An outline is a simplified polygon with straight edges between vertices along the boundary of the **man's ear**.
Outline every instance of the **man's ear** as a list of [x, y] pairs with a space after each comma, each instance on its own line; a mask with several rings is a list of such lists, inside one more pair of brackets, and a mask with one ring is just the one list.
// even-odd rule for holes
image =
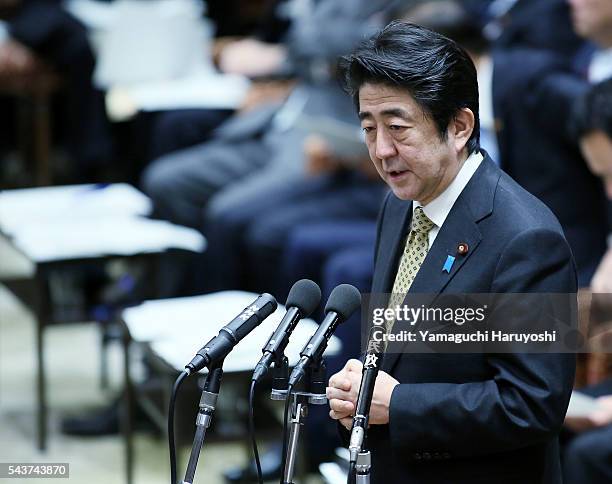
[[475, 120], [474, 113], [468, 108], [463, 108], [457, 112], [449, 125], [449, 133], [454, 141], [456, 151], [459, 153], [465, 148], [469, 139], [473, 132], [475, 124]]

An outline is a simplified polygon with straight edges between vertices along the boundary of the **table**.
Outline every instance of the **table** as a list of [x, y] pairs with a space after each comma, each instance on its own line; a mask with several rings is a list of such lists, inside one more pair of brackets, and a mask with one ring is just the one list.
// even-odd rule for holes
[[[129, 365], [130, 358], [129, 345], [136, 343], [146, 345], [150, 353], [156, 357], [159, 363], [176, 376], [180, 373], [202, 345], [218, 334], [219, 330], [256, 299], [258, 294], [241, 291], [224, 291], [201, 296], [148, 301], [136, 307], [125, 309], [122, 313], [122, 319], [126, 330], [124, 342], [125, 413], [126, 417], [123, 423], [123, 431], [126, 450], [126, 483], [131, 484], [133, 480], [132, 407], [135, 400], [134, 387]], [[236, 346], [226, 359], [223, 367], [225, 375], [244, 373], [250, 375], [262, 355], [261, 349], [266, 343], [271, 333], [275, 330], [285, 313], [285, 307], [279, 303], [277, 310]], [[307, 318], [300, 321], [292, 335], [286, 351], [290, 366], [295, 365], [299, 359], [299, 353], [318, 326], [312, 319]], [[341, 348], [341, 342], [337, 337], [332, 336], [325, 354], [330, 355], [338, 354]], [[168, 383], [169, 392], [173, 382]], [[165, 429], [165, 420], [160, 425]]]
[[48, 278], [52, 272], [84, 263], [103, 264], [114, 258], [154, 259], [171, 249], [199, 252], [205, 250], [205, 239], [195, 230], [161, 221], [147, 219], [143, 217], [151, 211], [151, 202], [144, 194], [127, 184], [107, 185], [81, 185], [0, 191], [0, 236], [32, 263], [32, 272], [26, 280], [20, 277], [3, 280], [16, 296], [34, 311], [36, 325], [37, 391], [37, 446], [42, 451], [47, 447], [47, 421], [46, 372], [44, 352], [44, 330], [53, 321]]

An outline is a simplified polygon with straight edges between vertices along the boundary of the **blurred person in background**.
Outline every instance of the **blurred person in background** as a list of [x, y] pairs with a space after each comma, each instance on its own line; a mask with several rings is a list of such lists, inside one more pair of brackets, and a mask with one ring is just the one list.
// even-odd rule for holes
[[576, 67], [592, 83], [601, 81], [612, 76], [612, 2], [605, 0], [567, 0], [571, 7], [572, 20], [576, 33], [588, 42], [576, 57]]
[[277, 196], [282, 193], [290, 193], [303, 179], [306, 167], [303, 146], [308, 131], [297, 125], [301, 115], [326, 117], [355, 124], [352, 103], [339, 89], [333, 72], [337, 56], [348, 51], [365, 35], [381, 24], [381, 14], [392, 2], [384, 0], [369, 1], [359, 0], [322, 0], [309, 9], [303, 9], [307, 2], [287, 2], [302, 9], [296, 11], [283, 45], [271, 45], [247, 40], [232, 53], [230, 44], [225, 54], [221, 53], [220, 65], [230, 72], [242, 65], [240, 61], [232, 62], [233, 57], [242, 58], [242, 52], [260, 52], [254, 70], [266, 66], [250, 75], [294, 75], [298, 81], [285, 102], [265, 102], [241, 115], [234, 116], [218, 128], [209, 142], [165, 156], [153, 163], [143, 174], [142, 188], [153, 199], [158, 214], [163, 218], [202, 230], [209, 240], [204, 280], [196, 284], [210, 290], [225, 289], [238, 286], [240, 276], [240, 238], [244, 224], [258, 214], [264, 214], [269, 206], [266, 194]]
[[[606, 380], [580, 389], [581, 393], [597, 398], [597, 408], [584, 417], [566, 417], [564, 425], [574, 433], [566, 445], [564, 452], [564, 477], [566, 482], [587, 482], [591, 484], [604, 484], [612, 481], [612, 375], [609, 368], [604, 368]], [[612, 78], [595, 85], [575, 106], [573, 122], [583, 155], [593, 173], [603, 180], [608, 198], [612, 200]], [[593, 278], [590, 289], [594, 292], [593, 303], [609, 307], [609, 299], [612, 292], [612, 262], [609, 251]], [[612, 319], [608, 310], [607, 317], [602, 319], [608, 322]]]
[[[271, 0], [262, 12], [254, 26], [248, 26], [248, 32], [236, 12], [239, 7], [237, 0], [230, 2], [207, 1], [207, 17], [213, 21], [215, 29], [215, 38], [212, 48], [213, 59], [219, 71], [226, 74], [236, 74], [246, 76], [253, 80], [250, 90], [238, 111], [243, 113], [261, 104], [284, 99], [291, 84], [292, 70], [279, 68], [285, 56], [281, 41], [291, 24], [291, 19], [300, 13], [288, 10], [289, 0]], [[208, 140], [215, 129], [236, 111], [228, 109], [214, 109], [192, 108], [149, 113], [139, 113], [138, 127], [146, 141], [146, 163], [166, 155], [194, 145], [201, 144]]]
[[[606, 237], [608, 230], [607, 202], [599, 181], [586, 169], [576, 140], [570, 135], [569, 124], [573, 104], [589, 87], [589, 81], [576, 67], [577, 58], [582, 57], [583, 47], [572, 49], [576, 54], [572, 57], [553, 48], [558, 44], [554, 39], [571, 38], [569, 5], [554, 1], [547, 4], [558, 20], [565, 10], [565, 20], [552, 25], [544, 21], [553, 42], [545, 42], [537, 32], [545, 16], [523, 16], [518, 26], [508, 25], [514, 39], [524, 39], [519, 42], [505, 42], [499, 47], [495, 42], [489, 55], [476, 62], [480, 71], [489, 70], [492, 89], [492, 101], [501, 167], [525, 188], [543, 201], [558, 217], [576, 259], [580, 287], [587, 287], [606, 248]], [[511, 20], [515, 8], [528, 12], [535, 8], [535, 2], [530, 6], [519, 0], [509, 12]], [[594, 29], [575, 29], [580, 36], [591, 35], [599, 38]], [[569, 197], [568, 193], [577, 193], [577, 197]], [[604, 11], [599, 14], [605, 19]]]
[[[585, 44], [575, 58], [574, 67], [590, 83], [595, 83], [603, 81], [612, 77], [612, 2], [605, 0], [567, 0], [571, 8], [572, 20], [575, 32], [585, 40]], [[612, 292], [604, 289], [607, 276], [612, 270], [612, 249], [608, 248], [597, 269], [595, 276], [591, 282], [592, 289], [596, 292]], [[609, 231], [612, 223], [609, 219], [612, 213], [612, 207], [608, 204], [608, 223], [603, 226]]]
[[[545, 203], [558, 217], [576, 259], [581, 287], [588, 285], [605, 250], [605, 241], [608, 229], [606, 200], [600, 183], [586, 168], [578, 147], [577, 140], [571, 136], [568, 122], [574, 101], [589, 88], [589, 81], [576, 67], [576, 59], [584, 57], [585, 42], [573, 31], [568, 2], [564, 0], [518, 0], [514, 2], [492, 1], [489, 19], [482, 34], [469, 10], [457, 11], [457, 2], [433, 2], [434, 8], [448, 11], [428, 26], [436, 30], [446, 22], [450, 25], [455, 22], [455, 32], [448, 30], [447, 35], [464, 45], [473, 57], [478, 71], [480, 91], [481, 134], [483, 147], [498, 157], [500, 166], [521, 185]], [[488, 46], [484, 36], [491, 36], [492, 24], [499, 30]], [[580, 35], [600, 30], [592, 28], [579, 30]], [[505, 3], [505, 8], [495, 12], [493, 7]], [[578, 193], [579, 197], [569, 198], [567, 193]]]
[[[308, 136], [304, 144], [307, 171], [302, 180], [296, 180], [290, 191], [262, 192], [256, 204], [263, 208], [264, 218], [259, 212], [244, 217], [245, 208], [240, 207], [234, 219], [215, 224], [216, 238], [235, 241], [237, 251], [230, 255], [239, 259], [241, 271], [235, 275], [238, 284], [247, 284], [252, 291], [274, 290], [282, 299], [291, 284], [283, 274], [281, 263], [288, 239], [293, 230], [304, 225], [327, 223], [344, 224], [348, 222], [360, 223], [373, 222], [376, 217], [386, 189], [373, 169], [371, 162], [364, 155], [349, 159], [336, 153], [330, 145], [333, 141], [324, 139], [318, 135]], [[351, 234], [341, 234], [335, 230], [331, 230], [326, 234], [320, 233], [319, 245], [324, 246], [333, 246]], [[270, 271], [268, 267], [279, 267], [280, 270]], [[294, 273], [291, 280], [296, 280]]]
[[[552, 51], [567, 59], [573, 59], [582, 47], [583, 42], [573, 29], [571, 19], [569, 14], [567, 0], [494, 0], [490, 5], [488, 11], [488, 18], [484, 28], [484, 33], [487, 39], [497, 48], [513, 48], [520, 47]], [[465, 4], [470, 5], [469, 0]]]
[[89, 44], [85, 27], [61, 7], [61, 2], [57, 0], [0, 0], [0, 14], [4, 22], [0, 29], [0, 82], [4, 79], [16, 78], [25, 83], [29, 78], [38, 74], [42, 68], [48, 67], [60, 75], [61, 91], [54, 101], [56, 126], [65, 148], [75, 165], [77, 178], [93, 180], [101, 168], [112, 160], [112, 145], [109, 127], [105, 111], [103, 94], [92, 86], [92, 75], [95, 63], [94, 55]]

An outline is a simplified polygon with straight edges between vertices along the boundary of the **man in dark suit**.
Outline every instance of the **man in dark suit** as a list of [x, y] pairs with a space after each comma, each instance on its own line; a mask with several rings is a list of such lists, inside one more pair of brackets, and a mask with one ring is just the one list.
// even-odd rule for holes
[[[59, 126], [67, 151], [74, 160], [78, 176], [88, 179], [96, 175], [99, 170], [112, 160], [111, 134], [105, 110], [103, 93], [93, 87], [92, 78], [95, 62], [94, 54], [89, 43], [86, 28], [63, 7], [60, 0], [0, 0], [0, 20], [6, 20], [7, 37], [3, 38], [0, 30], [0, 74], [9, 74], [13, 72], [26, 76], [31, 73], [31, 59], [35, 55], [53, 67], [62, 77], [59, 107]], [[17, 59], [13, 64], [11, 58]]]
[[[569, 483], [583, 481], [592, 484], [609, 483], [612, 479], [612, 378], [608, 378], [601, 382], [578, 389], [579, 391], [598, 399], [596, 408], [591, 410], [589, 414], [580, 416], [573, 415], [566, 418], [565, 424], [572, 432], [565, 445], [563, 466], [565, 481]], [[605, 185], [608, 198], [612, 200], [612, 78], [592, 87], [576, 104], [574, 111], [574, 128], [576, 136], [580, 139], [581, 150], [592, 172], [601, 178]], [[591, 317], [589, 330], [591, 334], [603, 332], [606, 322], [610, 320], [610, 294], [612, 286], [612, 259], [609, 251], [592, 279], [591, 288], [593, 294], [591, 314], [598, 314], [597, 318]], [[605, 361], [608, 355], [600, 354]]]
[[[466, 52], [454, 42], [425, 28], [394, 22], [359, 47], [343, 64], [347, 90], [355, 97], [372, 162], [392, 191], [386, 199], [379, 219], [372, 293], [576, 293], [576, 274], [571, 254], [559, 223], [549, 209], [503, 173], [479, 147], [478, 92], [475, 67]], [[552, 483], [561, 481], [557, 436], [563, 421], [574, 377], [575, 359], [571, 354], [484, 353], [476, 354], [396, 354], [387, 353], [377, 379], [369, 415], [368, 446], [372, 451], [372, 482], [435, 483]], [[349, 429], [360, 385], [362, 364], [350, 359], [343, 370], [331, 377], [328, 390], [332, 417]], [[449, 268], [445, 262], [451, 255], [456, 258]]]

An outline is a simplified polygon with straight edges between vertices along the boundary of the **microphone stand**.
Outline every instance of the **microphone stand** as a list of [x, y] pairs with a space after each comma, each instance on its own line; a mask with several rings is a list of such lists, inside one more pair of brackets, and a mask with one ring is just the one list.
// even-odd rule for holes
[[364, 364], [361, 383], [350, 438], [349, 447], [350, 457], [349, 474], [347, 480], [348, 484], [369, 484], [370, 480], [371, 462], [371, 452], [363, 447], [366, 440], [370, 408], [376, 380], [382, 358], [382, 354], [378, 348], [372, 346], [366, 354]]
[[325, 389], [326, 385], [326, 366], [321, 357], [308, 369], [304, 380], [308, 382], [306, 385], [299, 384], [305, 389], [294, 391], [289, 395], [287, 393], [287, 381], [288, 367], [284, 367], [285, 375], [285, 388], [279, 388], [273, 387], [271, 397], [272, 400], [285, 400], [291, 397], [291, 423], [285, 467], [281, 482], [284, 484], [294, 484], [295, 465], [297, 459], [299, 443], [299, 438], [302, 427], [308, 414], [308, 404], [324, 405], [327, 401]]
[[222, 366], [224, 361], [211, 365], [205, 381], [199, 404], [199, 410], [196, 419], [196, 431], [188, 464], [184, 479], [181, 484], [192, 484], [193, 482], [200, 453], [203, 446], [206, 432], [211, 423], [213, 414], [216, 407], [223, 371]]

